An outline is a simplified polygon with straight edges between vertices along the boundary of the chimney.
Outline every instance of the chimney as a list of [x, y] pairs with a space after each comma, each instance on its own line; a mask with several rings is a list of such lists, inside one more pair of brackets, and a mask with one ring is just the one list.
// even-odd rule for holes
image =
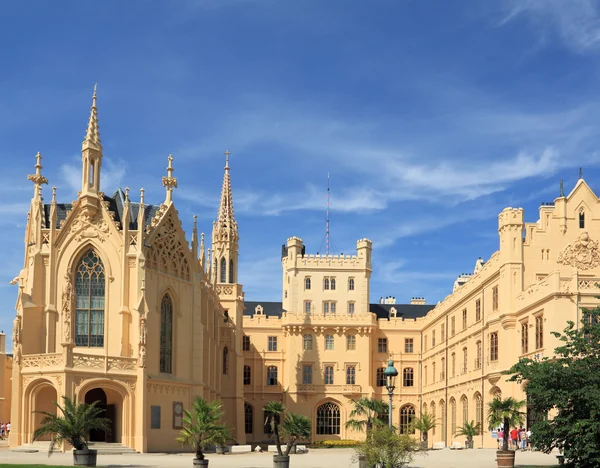
[[412, 305], [425, 305], [426, 303], [426, 302], [425, 298], [421, 297], [412, 297], [410, 303]]

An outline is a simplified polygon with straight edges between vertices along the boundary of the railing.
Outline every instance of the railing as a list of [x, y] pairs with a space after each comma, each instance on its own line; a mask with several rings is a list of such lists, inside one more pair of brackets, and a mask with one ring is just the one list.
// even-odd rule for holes
[[331, 393], [354, 394], [358, 394], [362, 393], [362, 389], [360, 385], [344, 384], [346, 385], [328, 385], [302, 384], [298, 386], [298, 392], [305, 393]]
[[75, 353], [73, 355], [73, 367], [85, 367], [93, 369], [102, 369], [107, 371], [111, 370], [122, 371], [135, 371], [137, 366], [137, 358], [131, 357], [112, 357]]
[[62, 364], [63, 355], [60, 353], [55, 353], [51, 354], [43, 354], [27, 355], [23, 356], [22, 360], [22, 364], [24, 368], [46, 368], [57, 367]]

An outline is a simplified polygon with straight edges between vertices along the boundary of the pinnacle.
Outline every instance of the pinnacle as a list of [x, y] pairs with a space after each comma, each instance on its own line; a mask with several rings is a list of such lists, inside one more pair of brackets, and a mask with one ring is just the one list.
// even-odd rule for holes
[[219, 229], [231, 229], [237, 232], [237, 224], [235, 220], [232, 196], [231, 184], [229, 167], [227, 165], [225, 170], [222, 189], [219, 211], [217, 222]]
[[102, 151], [102, 147], [100, 137], [98, 120], [97, 109], [96, 105], [97, 101], [96, 87], [95, 85], [93, 96], [92, 103], [88, 125], [85, 138], [83, 143], [83, 147], [90, 147]]

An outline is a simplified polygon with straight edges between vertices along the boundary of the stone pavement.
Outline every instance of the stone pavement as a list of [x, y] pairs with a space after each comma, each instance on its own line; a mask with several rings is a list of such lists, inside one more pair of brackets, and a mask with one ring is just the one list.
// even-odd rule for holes
[[[427, 456], [417, 455], [414, 462], [409, 466], [412, 468], [496, 468], [495, 449], [480, 449], [455, 451], [444, 448], [444, 450], [427, 452]], [[191, 454], [128, 454], [124, 455], [98, 455], [98, 465], [115, 468], [129, 468], [144, 467], [193, 468]], [[301, 455], [292, 455], [290, 468], [356, 468], [358, 464], [352, 463], [353, 449], [317, 449]], [[249, 453], [251, 454], [227, 455], [208, 454], [209, 468], [272, 468], [272, 454], [264, 453]], [[0, 446], [0, 463], [72, 465], [72, 457], [71, 453], [54, 454], [50, 457], [45, 453], [19, 453], [10, 451], [7, 447]], [[536, 465], [541, 466], [557, 466], [556, 457], [535, 452], [518, 452], [516, 458], [516, 466]]]

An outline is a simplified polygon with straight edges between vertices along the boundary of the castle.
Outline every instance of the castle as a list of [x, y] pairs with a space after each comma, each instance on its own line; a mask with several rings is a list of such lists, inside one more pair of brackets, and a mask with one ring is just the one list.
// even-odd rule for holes
[[[154, 205], [146, 203], [143, 188], [136, 202], [127, 189], [108, 196], [99, 187], [103, 156], [95, 94], [83, 145], [81, 190], [73, 203], [59, 203], [55, 187], [49, 205], [42, 200], [42, 185], [46, 183], [39, 153], [31, 180], [34, 186], [26, 230], [24, 269], [19, 273], [12, 360], [1, 354], [0, 420], [11, 419], [10, 446], [28, 444], [41, 418], [34, 410], [54, 411], [51, 402], [65, 395], [84, 401], [98, 401], [111, 421], [112, 433], [95, 432], [89, 436], [96, 441], [119, 442], [142, 452], [180, 450], [175, 440], [182, 423], [182, 414], [196, 395], [223, 401], [226, 423], [233, 428], [232, 441], [239, 444], [265, 442], [272, 437], [264, 423], [263, 405], [275, 399], [312, 420], [312, 440], [359, 439], [364, 436], [346, 427], [353, 400], [363, 397], [387, 399], [383, 370], [391, 357], [398, 372], [392, 417], [401, 432], [411, 432], [411, 420], [422, 411], [434, 414], [438, 422], [429, 439], [449, 445], [462, 440], [455, 435], [457, 427], [471, 420], [484, 424], [475, 446], [496, 446], [484, 422], [485, 406], [497, 395], [527, 399], [521, 385], [507, 382], [501, 373], [522, 357], [549, 358], [558, 342], [549, 332], [563, 329], [568, 320], [580, 323], [580, 308], [595, 306], [600, 270], [598, 236], [600, 201], [581, 177], [570, 193], [540, 207], [538, 222], [525, 223], [523, 209], [505, 208], [498, 217], [499, 249], [488, 260], [477, 259], [473, 274], [459, 276], [450, 295], [434, 306], [417, 297], [409, 304], [396, 304], [393, 296], [370, 303], [372, 241], [360, 239], [353, 255], [309, 255], [301, 239], [291, 236], [282, 249], [282, 302], [245, 301], [242, 285], [238, 281], [238, 228], [234, 213], [229, 163], [226, 159], [220, 204], [209, 247], [194, 225], [189, 245], [172, 197], [177, 184], [172, 157], [168, 157], [164, 202]], [[538, 416], [528, 409], [528, 425]]]

